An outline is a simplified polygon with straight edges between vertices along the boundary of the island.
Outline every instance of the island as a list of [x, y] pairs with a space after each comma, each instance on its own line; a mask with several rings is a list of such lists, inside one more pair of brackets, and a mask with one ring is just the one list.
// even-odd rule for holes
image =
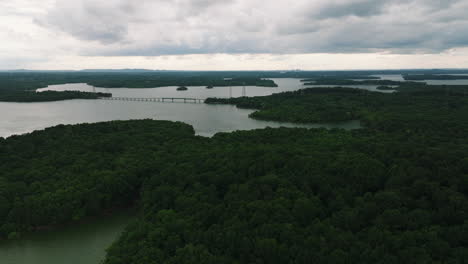
[[175, 90], [180, 91], [186, 91], [189, 89], [187, 87], [183, 86], [179, 87]]

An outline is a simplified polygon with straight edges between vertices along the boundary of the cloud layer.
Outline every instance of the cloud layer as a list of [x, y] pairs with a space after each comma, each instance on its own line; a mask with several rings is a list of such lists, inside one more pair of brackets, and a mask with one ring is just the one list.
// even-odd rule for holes
[[468, 67], [468, 0], [272, 0], [108, 0], [104, 1], [88, 0], [0, 0], [0, 69], [23, 68], [46, 69], [63, 69], [132, 67], [141, 68], [212, 70], [225, 69], [320, 69], [438, 67]]
[[58, 0], [45, 12], [34, 17], [35, 23], [48, 30], [67, 35], [81, 42], [79, 52], [84, 55], [117, 56], [145, 56], [224, 53], [232, 54], [249, 53], [295, 54], [300, 53], [351, 53], [374, 52], [409, 53], [438, 53], [449, 49], [468, 46], [468, 0], [462, 0], [301, 0], [277, 0], [273, 1], [251, 0], [142, 0], [138, 1], [126, 0], [108, 0], [104, 1], [84, 0]]

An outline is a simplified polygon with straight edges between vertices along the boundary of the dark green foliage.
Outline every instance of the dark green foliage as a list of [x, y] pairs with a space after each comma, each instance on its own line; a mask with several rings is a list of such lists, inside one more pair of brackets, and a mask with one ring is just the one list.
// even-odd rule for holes
[[235, 104], [240, 108], [261, 109], [249, 116], [256, 119], [308, 123], [309, 122], [326, 122], [341, 121], [357, 119], [359, 116], [358, 110], [360, 105], [362, 105], [368, 92], [359, 89], [345, 88], [315, 88], [311, 89], [306, 89], [260, 97], [247, 97], [223, 99], [213, 98], [208, 98], [204, 103], [211, 104]]
[[4, 237], [13, 232], [22, 232], [40, 227], [79, 219], [84, 216], [99, 214], [102, 210], [117, 206], [125, 206], [132, 203], [136, 198], [144, 176], [155, 167], [140, 157], [155, 158], [164, 153], [165, 146], [170, 145], [185, 138], [192, 138], [194, 133], [193, 128], [182, 123], [164, 122], [147, 121], [112, 122], [90, 125], [60, 126], [22, 136], [13, 136], [0, 142], [0, 237]]
[[112, 97], [112, 94], [108, 93], [97, 93], [74, 91], [60, 91], [62, 92], [54, 91], [46, 91], [42, 92], [28, 91], [19, 92], [21, 91], [12, 91], [7, 92], [0, 92], [0, 101], [7, 102], [40, 102], [55, 101], [75, 99], [97, 99], [103, 97]]
[[173, 165], [165, 167], [146, 181], [142, 193], [143, 215], [137, 223], [129, 227], [108, 252], [107, 264], [142, 263], [309, 263], [411, 263], [458, 263], [466, 257], [468, 244], [462, 238], [467, 235], [468, 200], [465, 192], [459, 185], [467, 177], [462, 173], [463, 167], [454, 154], [466, 156], [468, 143], [463, 139], [463, 145], [447, 145], [436, 140], [409, 136], [408, 140], [402, 140], [400, 136], [378, 132], [359, 131], [288, 129], [283, 128], [215, 135], [214, 139], [197, 142], [185, 151]]

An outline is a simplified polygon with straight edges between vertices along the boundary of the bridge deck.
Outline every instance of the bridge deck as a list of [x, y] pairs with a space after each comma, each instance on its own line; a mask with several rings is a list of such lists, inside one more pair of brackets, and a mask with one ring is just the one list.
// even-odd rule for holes
[[131, 101], [153, 102], [161, 102], [182, 103], [204, 103], [205, 99], [193, 98], [173, 97], [166, 97], [150, 98], [146, 98], [126, 97], [102, 97], [99, 99], [108, 100]]

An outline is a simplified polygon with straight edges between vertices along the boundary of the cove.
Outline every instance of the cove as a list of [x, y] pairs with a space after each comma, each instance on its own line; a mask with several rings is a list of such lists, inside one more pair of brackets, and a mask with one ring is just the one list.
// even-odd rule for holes
[[135, 212], [125, 210], [114, 213], [110, 216], [103, 216], [95, 218], [91, 218], [79, 223], [72, 223], [65, 226], [56, 227], [50, 230], [43, 230], [28, 234], [18, 240], [6, 241], [0, 241], [0, 263], [5, 264], [96, 264], [103, 260], [105, 256], [106, 250], [118, 237], [123, 230], [131, 221], [134, 217]]

